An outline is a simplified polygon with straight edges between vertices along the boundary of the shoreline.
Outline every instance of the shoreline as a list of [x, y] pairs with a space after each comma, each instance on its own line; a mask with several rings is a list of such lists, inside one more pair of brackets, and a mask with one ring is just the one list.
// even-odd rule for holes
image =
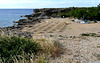
[[[23, 35], [23, 33], [29, 33], [29, 37], [31, 35], [31, 33], [29, 33], [28, 31], [27, 32], [22, 32], [20, 30], [22, 30], [23, 28], [28, 26], [28, 27], [31, 27], [30, 25], [32, 24], [34, 25], [34, 24], [39, 23], [44, 19], [50, 19], [52, 16], [53, 18], [60, 18], [61, 17], [56, 15], [55, 13], [58, 13], [59, 11], [66, 10], [66, 8], [60, 8], [58, 9], [58, 8], [47, 8], [47, 9], [34, 9], [33, 11], [35, 12], [32, 14], [31, 15], [26, 15], [24, 17], [26, 17], [26, 19], [20, 19], [20, 20], [16, 21], [14, 23], [17, 23], [17, 25], [9, 26], [8, 27], [4, 27], [1, 29], [7, 33], [12, 32], [12, 34], [14, 34], [15, 36], [18, 35], [19, 36], [19, 35]], [[55, 14], [55, 15], [49, 16], [49, 15], [47, 15], [49, 13], [51, 14], [52, 13], [52, 14]], [[59, 10], [59, 9], [61, 9]], [[69, 9], [69, 8], [68, 8]], [[15, 33], [16, 32], [16, 33]]]
[[[5, 31], [5, 33], [9, 34], [11, 31], [13, 35], [18, 36], [23, 36], [27, 38], [33, 38], [31, 37], [35, 34], [32, 34], [35, 32], [31, 32], [30, 29], [31, 28], [32, 30], [32, 27], [34, 31], [34, 27], [36, 24], [41, 24], [39, 23], [44, 24], [45, 24], [47, 20], [48, 22], [53, 21], [58, 21], [59, 24], [60, 21], [65, 22], [72, 23], [74, 22], [71, 22], [71, 19], [67, 19], [66, 17], [68, 16], [62, 17], [64, 16], [59, 14], [59, 13], [68, 12], [76, 8], [73, 7], [71, 8], [50, 8], [38, 9], [34, 9], [33, 12], [35, 12], [29, 15], [21, 16], [22, 17], [26, 17], [26, 19], [21, 19], [17, 21], [13, 22], [18, 24], [13, 26], [7, 27], [2, 28], [3, 31]], [[84, 32], [88, 32], [89, 31], [85, 28], [87, 30], [85, 31], [84, 30], [82, 29], [81, 29], [78, 27], [83, 26], [81, 23], [80, 25], [75, 23], [73, 25], [72, 27], [75, 28], [73, 27], [77, 28], [75, 27], [79, 28], [79, 29], [77, 29], [80, 31], [77, 31], [74, 32], [77, 33], [79, 36], [79, 34]], [[65, 30], [70, 33], [67, 34], [68, 35], [76, 35], [74, 34], [69, 32], [72, 32], [69, 30]], [[29, 27], [29, 30], [25, 31], [23, 31], [25, 27], [27, 30]], [[54, 27], [57, 28], [56, 26], [59, 26], [56, 24], [55, 23]], [[71, 25], [68, 25], [68, 27], [69, 29]], [[90, 33], [91, 31], [92, 29], [91, 28], [93, 27], [90, 28], [91, 30], [89, 30]], [[44, 26], [47, 27], [48, 27], [48, 25]], [[76, 29], [72, 29], [73, 31]], [[44, 22], [45, 21], [45, 23], [41, 23]], [[98, 29], [97, 27], [96, 31]], [[84, 8], [79, 8], [82, 9]], [[53, 24], [52, 22], [51, 24]], [[39, 26], [41, 25], [37, 25]], [[95, 26], [94, 24], [93, 26]], [[94, 27], [93, 29], [95, 29]], [[49, 32], [48, 34], [50, 34]], [[53, 18], [55, 19], [52, 19]], [[79, 30], [82, 30], [82, 31]]]

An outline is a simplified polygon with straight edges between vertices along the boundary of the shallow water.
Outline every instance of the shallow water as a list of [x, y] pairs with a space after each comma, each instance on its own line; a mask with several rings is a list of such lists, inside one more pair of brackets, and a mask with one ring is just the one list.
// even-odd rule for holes
[[0, 27], [4, 27], [11, 26], [14, 24], [13, 21], [18, 21], [20, 19], [25, 19], [25, 17], [22, 17], [20, 16], [29, 15], [33, 13], [33, 9], [0, 9]]

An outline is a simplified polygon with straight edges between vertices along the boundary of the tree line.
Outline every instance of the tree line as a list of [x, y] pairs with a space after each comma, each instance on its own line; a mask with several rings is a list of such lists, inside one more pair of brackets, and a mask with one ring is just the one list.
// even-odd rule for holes
[[92, 7], [82, 8], [72, 7], [73, 9], [72, 10], [68, 12], [64, 12], [60, 14], [60, 16], [64, 16], [63, 15], [67, 17], [72, 17], [80, 19], [92, 20], [96, 20], [100, 21], [100, 4], [96, 7]]
[[70, 11], [69, 15], [72, 17], [80, 19], [85, 18], [83, 19], [92, 20], [100, 20], [100, 8], [98, 7], [89, 7], [91, 8], [81, 9], [77, 8], [73, 10]]

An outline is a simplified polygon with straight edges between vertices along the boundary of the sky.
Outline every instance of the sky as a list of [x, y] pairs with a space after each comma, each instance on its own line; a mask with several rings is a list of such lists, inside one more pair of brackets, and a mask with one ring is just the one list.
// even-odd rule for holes
[[93, 5], [93, 7], [97, 6], [100, 2], [100, 0], [0, 0], [0, 8], [29, 8], [27, 9], [31, 8], [29, 9], [38, 8], [60, 8], [73, 7], [92, 7]]

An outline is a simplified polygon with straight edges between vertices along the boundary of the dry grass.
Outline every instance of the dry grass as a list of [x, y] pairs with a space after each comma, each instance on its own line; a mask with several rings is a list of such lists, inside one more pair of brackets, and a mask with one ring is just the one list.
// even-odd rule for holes
[[51, 63], [50, 60], [55, 58], [56, 57], [60, 56], [64, 51], [62, 44], [61, 44], [57, 41], [50, 39], [35, 39], [35, 41], [39, 43], [41, 47], [42, 48], [43, 48], [39, 53], [38, 51], [38, 55], [31, 54], [27, 55], [23, 55], [26, 56], [30, 57], [29, 58], [29, 60], [27, 60], [23, 57], [21, 57], [23, 58], [19, 57], [20, 60], [16, 60], [19, 58], [17, 57], [14, 58], [14, 63]]
[[43, 48], [42, 52], [43, 50], [43, 53], [48, 54], [49, 54], [53, 57], [57, 57], [61, 55], [60, 54], [64, 52], [63, 46], [59, 41], [51, 39], [36, 39], [36, 43], [37, 41], [40, 45], [42, 49]]
[[[13, 59], [12, 63], [50, 63], [50, 60], [60, 56], [63, 52], [64, 53], [63, 45], [58, 41], [56, 40], [51, 39], [47, 39], [43, 38], [44, 39], [39, 39], [33, 38], [35, 39], [30, 39], [36, 41], [38, 44], [39, 42], [40, 47], [42, 48], [41, 51], [38, 52], [37, 55], [33, 54], [34, 53], [30, 54], [25, 54], [24, 51], [22, 55], [16, 55], [11, 58]], [[4, 37], [7, 36], [7, 37], [10, 35], [6, 35], [2, 30], [2, 35], [0, 36]], [[6, 63], [6, 61], [1, 62], [3, 61], [0, 59], [0, 63]], [[10, 34], [11, 34], [11, 33], [10, 32]], [[17, 50], [16, 49], [16, 51], [17, 51]]]
[[49, 59], [49, 55], [48, 58], [45, 54], [41, 54], [37, 56], [34, 55], [34, 54], [31, 54], [27, 55], [23, 55], [29, 57], [28, 60], [23, 57], [19, 56], [20, 57], [14, 57], [13, 61], [15, 62], [13, 63], [49, 63], [50, 62]]

